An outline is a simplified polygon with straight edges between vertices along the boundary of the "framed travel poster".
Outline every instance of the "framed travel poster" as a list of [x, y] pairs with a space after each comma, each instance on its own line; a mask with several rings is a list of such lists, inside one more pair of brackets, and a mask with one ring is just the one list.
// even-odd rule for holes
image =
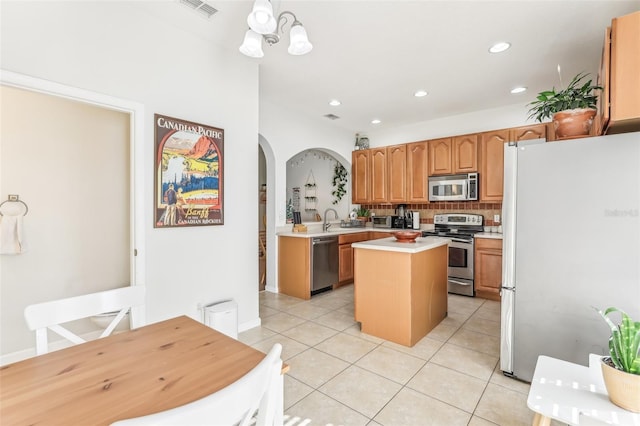
[[214, 225], [224, 225], [223, 188], [224, 129], [217, 128], [161, 115], [154, 114], [155, 136], [155, 167], [154, 227], [159, 228]]

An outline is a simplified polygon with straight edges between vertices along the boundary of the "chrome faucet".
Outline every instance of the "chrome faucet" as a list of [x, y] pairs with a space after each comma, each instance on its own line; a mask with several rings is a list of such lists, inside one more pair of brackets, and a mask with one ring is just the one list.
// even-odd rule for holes
[[323, 230], [323, 232], [327, 232], [331, 226], [331, 224], [327, 222], [327, 214], [329, 211], [333, 211], [334, 213], [334, 219], [338, 219], [339, 218], [338, 214], [336, 210], [332, 208], [327, 208], [324, 213]]

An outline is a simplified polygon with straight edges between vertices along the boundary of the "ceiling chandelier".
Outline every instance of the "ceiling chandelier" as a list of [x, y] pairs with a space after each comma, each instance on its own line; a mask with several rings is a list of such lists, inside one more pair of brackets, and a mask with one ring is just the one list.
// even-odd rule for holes
[[242, 44], [239, 49], [241, 53], [249, 57], [260, 58], [264, 56], [262, 48], [262, 39], [264, 39], [270, 46], [279, 42], [285, 25], [290, 23], [290, 43], [287, 51], [292, 55], [303, 55], [311, 51], [313, 47], [309, 41], [306, 31], [295, 15], [289, 11], [284, 11], [279, 14], [277, 18], [273, 16], [273, 9], [270, 0], [255, 0], [253, 8], [247, 18], [247, 22], [250, 28], [246, 33]]

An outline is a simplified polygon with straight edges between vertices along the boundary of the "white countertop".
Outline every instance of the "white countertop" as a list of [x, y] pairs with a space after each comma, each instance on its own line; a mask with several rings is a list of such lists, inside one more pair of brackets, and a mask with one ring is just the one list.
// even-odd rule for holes
[[393, 237], [355, 243], [351, 244], [353, 248], [377, 250], [410, 253], [416, 253], [449, 244], [450, 239], [441, 237], [430, 236], [426, 237], [418, 237], [414, 243], [405, 242], [399, 242]]
[[503, 234], [501, 233], [489, 233], [481, 232], [483, 233], [478, 233], [474, 234], [474, 237], [477, 238], [498, 239], [503, 239]]
[[327, 232], [318, 231], [304, 232], [296, 232], [286, 231], [277, 233], [277, 236], [293, 237], [304, 238], [309, 238], [321, 236], [328, 236], [344, 234], [356, 233], [373, 231], [378, 232], [392, 232], [401, 230], [402, 229], [379, 228], [366, 227], [358, 228], [347, 228], [333, 227]]

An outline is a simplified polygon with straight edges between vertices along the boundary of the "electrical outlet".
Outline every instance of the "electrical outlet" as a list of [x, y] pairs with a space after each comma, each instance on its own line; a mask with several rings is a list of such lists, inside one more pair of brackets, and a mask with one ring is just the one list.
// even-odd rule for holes
[[493, 218], [494, 223], [500, 223], [500, 216], [499, 214], [495, 214]]

